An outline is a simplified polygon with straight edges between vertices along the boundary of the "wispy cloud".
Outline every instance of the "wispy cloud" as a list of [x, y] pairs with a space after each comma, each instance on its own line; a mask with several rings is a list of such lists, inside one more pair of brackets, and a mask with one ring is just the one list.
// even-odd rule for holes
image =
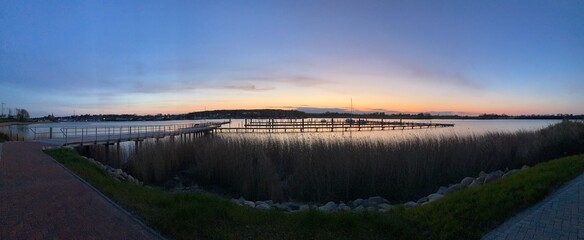
[[252, 84], [243, 84], [239, 85], [229, 85], [221, 86], [218, 88], [230, 89], [234, 90], [253, 91], [263, 91], [272, 90], [276, 88], [270, 86], [262, 87], [257, 87], [256, 85]]
[[409, 79], [422, 83], [441, 84], [445, 84], [469, 89], [478, 90], [483, 90], [485, 87], [477, 81], [461, 73], [455, 72], [451, 72], [433, 69], [419, 65], [413, 64], [404, 64], [403, 67], [405, 68], [406, 74], [411, 77]]

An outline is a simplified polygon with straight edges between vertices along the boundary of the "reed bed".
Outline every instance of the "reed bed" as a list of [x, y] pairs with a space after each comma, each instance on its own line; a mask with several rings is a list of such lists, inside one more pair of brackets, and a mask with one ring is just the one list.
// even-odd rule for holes
[[482, 135], [463, 136], [453, 135], [422, 138], [414, 137], [401, 141], [393, 141], [358, 139], [314, 138], [266, 136], [262, 138], [249, 138], [244, 135], [219, 135], [171, 141], [146, 142], [136, 151], [130, 151], [130, 160], [122, 166], [133, 175], [149, 184], [163, 184], [179, 175], [184, 185], [195, 184], [212, 189], [219, 189], [236, 197], [241, 196], [250, 200], [287, 200], [309, 201], [350, 200], [378, 195], [394, 201], [402, 201], [414, 199], [434, 191], [440, 186], [456, 183], [465, 176], [476, 176], [480, 171], [519, 168], [523, 165], [532, 165], [555, 158], [584, 152], [584, 123], [565, 121], [537, 131], [523, 131], [512, 133], [490, 133]]

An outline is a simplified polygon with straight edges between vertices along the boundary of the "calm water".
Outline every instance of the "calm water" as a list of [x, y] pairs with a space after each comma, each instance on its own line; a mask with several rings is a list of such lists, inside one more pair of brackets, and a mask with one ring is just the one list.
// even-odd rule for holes
[[[446, 123], [456, 125], [453, 127], [422, 129], [395, 130], [375, 131], [331, 132], [321, 132], [317, 133], [313, 132], [301, 133], [263, 133], [259, 134], [221, 133], [219, 134], [230, 136], [242, 136], [260, 138], [264, 138], [267, 136], [284, 138], [289, 137], [298, 138], [298, 137], [310, 139], [315, 138], [338, 139], [360, 139], [383, 140], [388, 140], [392, 141], [405, 139], [413, 137], [421, 137], [419, 138], [453, 135], [463, 136], [470, 135], [479, 135], [492, 132], [505, 132], [528, 131], [533, 131], [541, 129], [553, 124], [561, 122], [561, 120], [411, 120], [405, 121], [404, 122]], [[242, 127], [244, 120], [232, 120], [231, 127]], [[223, 126], [228, 127], [228, 125]]]
[[[413, 122], [451, 123], [456, 125], [454, 127], [422, 129], [404, 130], [371, 131], [349, 132], [340, 132], [300, 133], [265, 133], [259, 134], [217, 133], [218, 135], [229, 136], [241, 136], [264, 138], [267, 136], [275, 137], [316, 138], [322, 137], [327, 138], [335, 138], [378, 139], [397, 140], [412, 137], [429, 137], [451, 135], [478, 135], [493, 132], [502, 132], [531, 131], [540, 129], [561, 121], [562, 120], [407, 120]], [[130, 122], [71, 122], [49, 123], [33, 124], [26, 126], [17, 126], [5, 127], [0, 130], [4, 132], [15, 134], [19, 134], [20, 137], [25, 136], [25, 138], [30, 139], [34, 136], [34, 132], [40, 133], [47, 132], [52, 127], [54, 131], [60, 131], [59, 129], [65, 127], [111, 127], [134, 126], [175, 125], [193, 123], [199, 123], [214, 120], [187, 120], [183, 121], [158, 121], [146, 122], [142, 121]], [[224, 125], [224, 127], [239, 127], [243, 126], [244, 119], [234, 119], [230, 125]]]

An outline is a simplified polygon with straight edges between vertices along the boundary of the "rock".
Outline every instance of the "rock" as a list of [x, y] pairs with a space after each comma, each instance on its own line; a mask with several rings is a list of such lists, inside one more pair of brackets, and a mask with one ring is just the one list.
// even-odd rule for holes
[[115, 174], [117, 175], [121, 175], [123, 173], [122, 169], [115, 169]]
[[377, 208], [372, 206], [370, 206], [365, 209], [369, 212], [377, 211]]
[[387, 203], [382, 203], [378, 205], [378, 209], [381, 211], [384, 210], [383, 212], [387, 211], [393, 208], [393, 206]]
[[286, 203], [278, 203], [273, 205], [276, 209], [285, 211], [289, 211], [292, 209], [290, 209], [288, 204]]
[[382, 203], [384, 203], [389, 204], [390, 202], [382, 197], [378, 196], [374, 196], [367, 199], [368, 205], [372, 206], [374, 205], [378, 205]]
[[447, 193], [450, 193], [458, 191], [463, 189], [467, 187], [466, 186], [460, 183], [459, 184], [455, 184], [450, 186], [448, 189]]
[[438, 189], [437, 193], [440, 194], [444, 195], [445, 194], [448, 192], [448, 188], [443, 186], [442, 186]]
[[300, 206], [300, 207], [298, 211], [304, 212], [302, 211], [307, 211], [311, 208], [310, 207], [309, 205], [304, 205]]
[[515, 169], [511, 170], [506, 173], [501, 177], [504, 178], [505, 178], [515, 174], [516, 173], [520, 171], [519, 169]]
[[127, 181], [131, 183], [135, 183], [135, 179], [130, 175], [127, 175]]
[[270, 203], [274, 203], [270, 200], [266, 200], [268, 201], [256, 201], [255, 204], [257, 209], [258, 204], [259, 205], [260, 205], [264, 204], [269, 206], [273, 205]]
[[437, 200], [443, 197], [445, 195], [435, 193], [433, 194], [428, 195], [428, 199], [427, 203], [429, 203]]
[[481, 171], [478, 176], [479, 178], [481, 177], [485, 177], [488, 175], [483, 171]]
[[259, 203], [261, 204], [256, 204], [256, 207], [254, 208], [262, 210], [267, 210], [271, 209], [271, 206], [264, 202]]
[[486, 175], [484, 176], [479, 177], [476, 179], [474, 180], [477, 181], [481, 183], [482, 185], [484, 182], [485, 177], [486, 179]]
[[256, 206], [254, 202], [252, 201], [243, 200], [242, 203], [243, 205], [248, 207], [255, 208], [255, 206]]
[[354, 207], [357, 207], [363, 205], [364, 201], [363, 199], [359, 198], [355, 200], [354, 200], [352, 204], [353, 204]]
[[478, 179], [476, 179], [467, 187], [471, 188], [475, 188], [481, 186], [483, 181], [485, 180], [482, 180], [481, 182], [481, 180], [477, 178]]
[[411, 201], [407, 202], [402, 205], [407, 208], [411, 208], [419, 206], [419, 204], [415, 202]]
[[428, 197], [423, 197], [421, 198], [415, 203], [420, 204], [421, 204], [428, 201], [429, 200]]
[[492, 182], [502, 177], [504, 173], [500, 170], [498, 170], [491, 173], [490, 173], [485, 177], [484, 184]]
[[521, 171], [529, 169], [530, 167], [527, 165], [523, 165], [521, 169], [519, 170], [523, 170]]
[[359, 212], [365, 211], [365, 207], [364, 207], [361, 205], [353, 209], [354, 211]]
[[476, 179], [472, 177], [467, 177], [463, 179], [462, 179], [460, 183], [461, 184], [466, 187], [467, 187]]
[[336, 211], [338, 206], [335, 202], [331, 201], [329, 201], [329, 202], [322, 206], [317, 208], [319, 211], [328, 212], [332, 212]]
[[340, 211], [350, 211], [351, 209], [350, 207], [343, 203], [339, 204], [339, 205], [337, 209]]

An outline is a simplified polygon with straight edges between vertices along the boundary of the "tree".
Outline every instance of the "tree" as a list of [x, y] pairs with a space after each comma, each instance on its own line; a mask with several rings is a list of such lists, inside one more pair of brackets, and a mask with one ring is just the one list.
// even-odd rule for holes
[[17, 107], [16, 112], [16, 117], [18, 120], [19, 121], [25, 121], [29, 119], [30, 117], [28, 111], [25, 109], [18, 109]]

